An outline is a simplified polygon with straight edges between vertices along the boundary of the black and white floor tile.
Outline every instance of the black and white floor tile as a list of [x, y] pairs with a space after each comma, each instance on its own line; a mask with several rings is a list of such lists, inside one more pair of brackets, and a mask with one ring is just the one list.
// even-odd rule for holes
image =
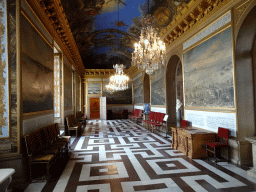
[[71, 147], [71, 156], [65, 168], [59, 178], [55, 181], [35, 182], [30, 184], [25, 190], [25, 192], [49, 191], [58, 192], [84, 192], [86, 191], [113, 192], [152, 191], [166, 192], [175, 191], [223, 191], [256, 191], [256, 180], [248, 176], [246, 171], [234, 165], [225, 163], [219, 163], [216, 167], [211, 161], [201, 160], [191, 160], [178, 151], [171, 148], [171, 138], [166, 139], [160, 134], [154, 134], [141, 126], [128, 120], [89, 120], [83, 134], [80, 138], [72, 138]]

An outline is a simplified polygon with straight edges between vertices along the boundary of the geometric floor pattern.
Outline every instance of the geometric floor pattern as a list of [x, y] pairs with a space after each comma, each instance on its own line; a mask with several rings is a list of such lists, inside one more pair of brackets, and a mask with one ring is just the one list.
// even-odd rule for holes
[[222, 191], [239, 191], [243, 192], [252, 191], [256, 191], [256, 180], [248, 176], [246, 171], [234, 165], [225, 163], [219, 163], [215, 166], [211, 161], [197, 159], [193, 160], [190, 159], [171, 147], [171, 138], [166, 139], [162, 135], [153, 133], [129, 120], [89, 120], [82, 136], [78, 138], [72, 138], [71, 145], [71, 156], [66, 166], [58, 180], [54, 182], [48, 182], [32, 183], [26, 188], [25, 192], [49, 191], [58, 192], [83, 192], [88, 191], [93, 192], [97, 191], [102, 192], [113, 192], [152, 191], [162, 192], [181, 191], [191, 192], [194, 191]]

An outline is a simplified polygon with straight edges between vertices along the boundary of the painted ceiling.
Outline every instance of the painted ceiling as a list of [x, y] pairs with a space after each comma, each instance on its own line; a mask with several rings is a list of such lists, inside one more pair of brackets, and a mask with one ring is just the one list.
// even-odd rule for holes
[[123, 64], [128, 68], [131, 66], [131, 57], [135, 42], [139, 40], [140, 30], [142, 26], [141, 19], [144, 16], [149, 13], [153, 15], [155, 19], [155, 23], [157, 28], [166, 27], [175, 16], [190, 0], [61, 0], [66, 15], [72, 32], [75, 39], [83, 61], [83, 63], [86, 69], [112, 69], [114, 64], [118, 63]]

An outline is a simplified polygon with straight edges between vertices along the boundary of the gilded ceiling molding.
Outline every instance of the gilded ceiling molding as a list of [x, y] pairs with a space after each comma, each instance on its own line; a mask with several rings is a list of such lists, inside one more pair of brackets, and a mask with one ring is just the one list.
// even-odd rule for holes
[[98, 77], [102, 78], [106, 77], [106, 78], [112, 75], [114, 75], [115, 71], [115, 69], [85, 69], [85, 72], [83, 76], [85, 78], [100, 78]]
[[[109, 78], [110, 76], [115, 74], [116, 70], [114, 69], [85, 69], [85, 71], [83, 75], [83, 78]], [[132, 66], [128, 69], [124, 69], [124, 73], [129, 76], [130, 79], [134, 78], [135, 76], [141, 72], [141, 70], [137, 70], [139, 69], [135, 66]]]
[[200, 23], [201, 23], [208, 18], [208, 16], [212, 15], [213, 14], [222, 7], [230, 2], [230, 0], [201, 0], [197, 1], [195, 0], [191, 0], [190, 2], [177, 16], [166, 28], [161, 30], [161, 36], [168, 47], [170, 44], [183, 34], [190, 30], [193, 26], [193, 28]]
[[72, 64], [75, 68], [78, 74], [81, 76], [84, 74], [85, 69], [78, 49], [72, 33], [70, 28], [60, 0], [26, 0], [27, 2], [31, 7], [37, 14], [37, 15], [45, 26], [56, 42], [60, 47], [60, 48], [66, 56], [67, 58]]

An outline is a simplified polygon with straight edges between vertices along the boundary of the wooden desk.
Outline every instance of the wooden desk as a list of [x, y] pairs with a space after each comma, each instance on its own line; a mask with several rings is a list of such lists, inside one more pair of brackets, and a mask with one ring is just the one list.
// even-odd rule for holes
[[216, 134], [216, 133], [202, 129], [194, 127], [171, 127], [172, 135], [172, 147], [175, 149], [180, 151], [186, 155], [193, 159], [201, 158], [205, 158], [206, 154], [205, 150], [202, 146], [202, 144], [203, 144], [207, 141], [213, 140]]

